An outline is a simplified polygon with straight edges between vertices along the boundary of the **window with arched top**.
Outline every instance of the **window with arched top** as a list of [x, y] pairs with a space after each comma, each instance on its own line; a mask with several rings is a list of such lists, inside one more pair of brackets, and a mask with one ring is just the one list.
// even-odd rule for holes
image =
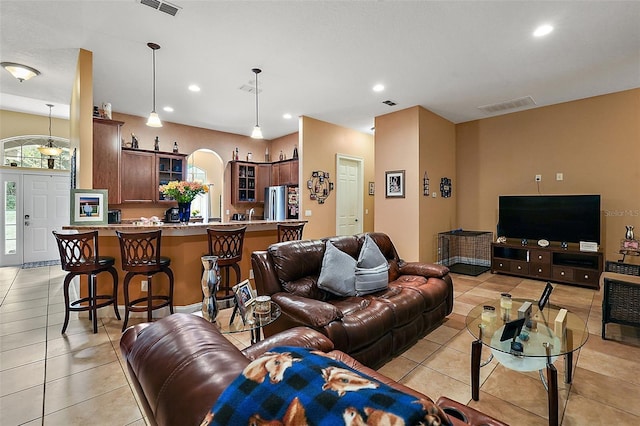
[[69, 140], [61, 137], [42, 135], [24, 135], [7, 138], [0, 140], [1, 152], [1, 164], [7, 166], [30, 168], [47, 169], [49, 156], [43, 155], [38, 151], [38, 147], [46, 145], [51, 138], [54, 145], [62, 149], [61, 155], [52, 157], [54, 160], [54, 169], [63, 170], [70, 170], [70, 159]]

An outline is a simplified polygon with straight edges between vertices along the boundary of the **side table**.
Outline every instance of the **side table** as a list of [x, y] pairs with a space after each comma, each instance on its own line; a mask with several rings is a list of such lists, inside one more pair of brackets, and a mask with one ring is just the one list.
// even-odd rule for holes
[[[618, 262], [607, 262], [607, 272], [603, 272], [601, 276], [601, 281], [604, 291], [602, 306], [602, 326], [601, 335], [602, 339], [606, 339], [606, 323], [616, 323], [638, 327], [640, 326], [640, 276], [638, 276], [640, 269], [639, 265], [626, 264], [622, 264]], [[625, 273], [611, 272], [611, 271], [619, 271]]]

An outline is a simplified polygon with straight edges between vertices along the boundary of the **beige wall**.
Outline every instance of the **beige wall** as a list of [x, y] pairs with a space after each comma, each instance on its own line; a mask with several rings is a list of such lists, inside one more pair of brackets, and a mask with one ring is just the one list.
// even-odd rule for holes
[[[414, 181], [418, 182], [417, 196], [419, 200], [419, 253], [418, 260], [425, 262], [434, 262], [438, 261], [437, 242], [437, 233], [457, 229], [456, 220], [457, 181], [455, 127], [453, 123], [423, 108], [419, 108], [419, 118], [420, 122], [419, 135], [419, 169]], [[451, 198], [442, 198], [440, 194], [440, 180], [443, 176], [452, 180]], [[423, 195], [422, 181], [425, 170], [428, 174], [430, 194], [436, 192], [436, 198]]]
[[92, 52], [83, 49], [79, 49], [77, 68], [70, 101], [70, 151], [77, 147], [77, 188], [92, 188], [93, 158], [93, 64]]
[[[368, 195], [368, 182], [374, 180], [374, 149], [373, 136], [308, 117], [301, 117], [300, 183], [301, 217], [309, 221], [304, 230], [304, 238], [319, 238], [336, 235], [336, 195], [335, 190], [329, 195], [324, 204], [319, 204], [315, 201], [309, 199], [309, 191], [306, 187], [306, 182], [311, 176], [312, 170], [330, 172], [330, 181], [335, 183], [336, 171], [336, 154], [342, 154], [363, 159], [364, 168], [363, 197], [363, 212], [368, 208], [369, 214], [364, 214], [363, 232], [373, 231], [374, 213], [373, 197]], [[313, 216], [305, 217], [305, 210], [310, 210]]]
[[[438, 232], [447, 231], [453, 228], [455, 223], [456, 199], [455, 128], [454, 124], [421, 107], [418, 106], [377, 117], [375, 123], [376, 132], [375, 136], [376, 162], [375, 230], [386, 233], [391, 237], [401, 257], [409, 261], [425, 261], [432, 262], [437, 260], [436, 237]], [[385, 171], [405, 170], [405, 198], [385, 198]], [[447, 177], [453, 180], [453, 197], [445, 199], [440, 197], [439, 185], [441, 177]], [[426, 170], [430, 179], [430, 192], [437, 192], [437, 198], [423, 197], [423, 179]]]
[[[293, 158], [293, 153], [294, 147], [299, 147], [299, 131], [294, 133], [278, 138], [271, 141], [270, 151], [271, 161], [278, 161], [280, 152], [282, 152], [285, 159], [289, 159]], [[262, 157], [259, 157], [261, 162], [264, 157], [264, 153], [262, 153]]]
[[[41, 135], [48, 136], [48, 127], [49, 125], [48, 116], [43, 116], [24, 113], [5, 110], [0, 110], [0, 139], [17, 136], [30, 135]], [[70, 136], [70, 125], [69, 120], [56, 118], [52, 118], [52, 135], [68, 139]]]
[[[458, 226], [466, 229], [496, 231], [498, 195], [522, 194], [601, 194], [604, 243], [606, 259], [613, 260], [620, 258], [617, 252], [620, 241], [625, 236], [625, 225], [633, 225], [640, 230], [640, 92], [640, 88], [627, 91], [539, 108], [457, 125], [457, 154], [458, 186], [457, 200]], [[534, 179], [536, 174], [543, 175], [539, 188]], [[564, 181], [555, 181], [558, 171], [564, 174]], [[635, 262], [639, 259], [626, 259]]]

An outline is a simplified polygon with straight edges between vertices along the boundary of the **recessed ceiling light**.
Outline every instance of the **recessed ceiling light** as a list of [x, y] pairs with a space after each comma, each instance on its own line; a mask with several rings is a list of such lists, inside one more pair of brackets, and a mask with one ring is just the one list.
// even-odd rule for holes
[[553, 31], [553, 26], [546, 24], [545, 24], [536, 28], [533, 34], [536, 37], [541, 37], [547, 35]]
[[165, 106], [163, 109], [164, 111], [169, 112], [173, 112], [174, 110], [175, 109], [169, 106]]
[[190, 84], [192, 85], [189, 85], [188, 89], [193, 92], [199, 92], [201, 90], [200, 87], [194, 84]]
[[380, 92], [384, 90], [384, 85], [380, 84], [375, 84], [377, 85], [373, 86], [373, 91], [378, 92]]
[[293, 116], [289, 113], [285, 113], [284, 115], [283, 113], [283, 118], [286, 119], [291, 119], [292, 117]]

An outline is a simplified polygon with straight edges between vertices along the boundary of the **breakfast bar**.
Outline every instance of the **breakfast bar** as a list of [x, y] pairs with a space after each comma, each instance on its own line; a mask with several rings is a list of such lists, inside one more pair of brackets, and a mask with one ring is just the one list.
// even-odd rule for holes
[[[185, 310], [184, 307], [202, 303], [201, 276], [202, 266], [200, 258], [208, 252], [207, 228], [235, 228], [246, 226], [243, 249], [243, 255], [240, 264], [242, 279], [250, 278], [251, 252], [258, 250], [264, 250], [271, 244], [277, 242], [277, 224], [305, 222], [298, 220], [268, 221], [264, 220], [252, 220], [250, 221], [240, 221], [180, 224], [176, 223], [168, 223], [152, 225], [128, 224], [86, 225], [73, 225], [62, 227], [66, 230], [74, 230], [78, 232], [98, 230], [100, 256], [113, 256], [116, 260], [116, 267], [119, 277], [118, 305], [123, 305], [122, 285], [125, 274], [121, 268], [121, 259], [119, 241], [115, 231], [128, 232], [142, 232], [162, 229], [161, 254], [171, 259], [171, 268], [175, 277], [174, 304], [178, 312]], [[154, 277], [154, 289], [163, 290], [168, 284], [168, 279], [161, 273]], [[133, 279], [130, 288], [130, 297], [135, 298], [142, 292], [140, 282], [135, 286]], [[144, 278], [135, 277], [139, 282]], [[80, 288], [85, 290], [86, 286]]]

